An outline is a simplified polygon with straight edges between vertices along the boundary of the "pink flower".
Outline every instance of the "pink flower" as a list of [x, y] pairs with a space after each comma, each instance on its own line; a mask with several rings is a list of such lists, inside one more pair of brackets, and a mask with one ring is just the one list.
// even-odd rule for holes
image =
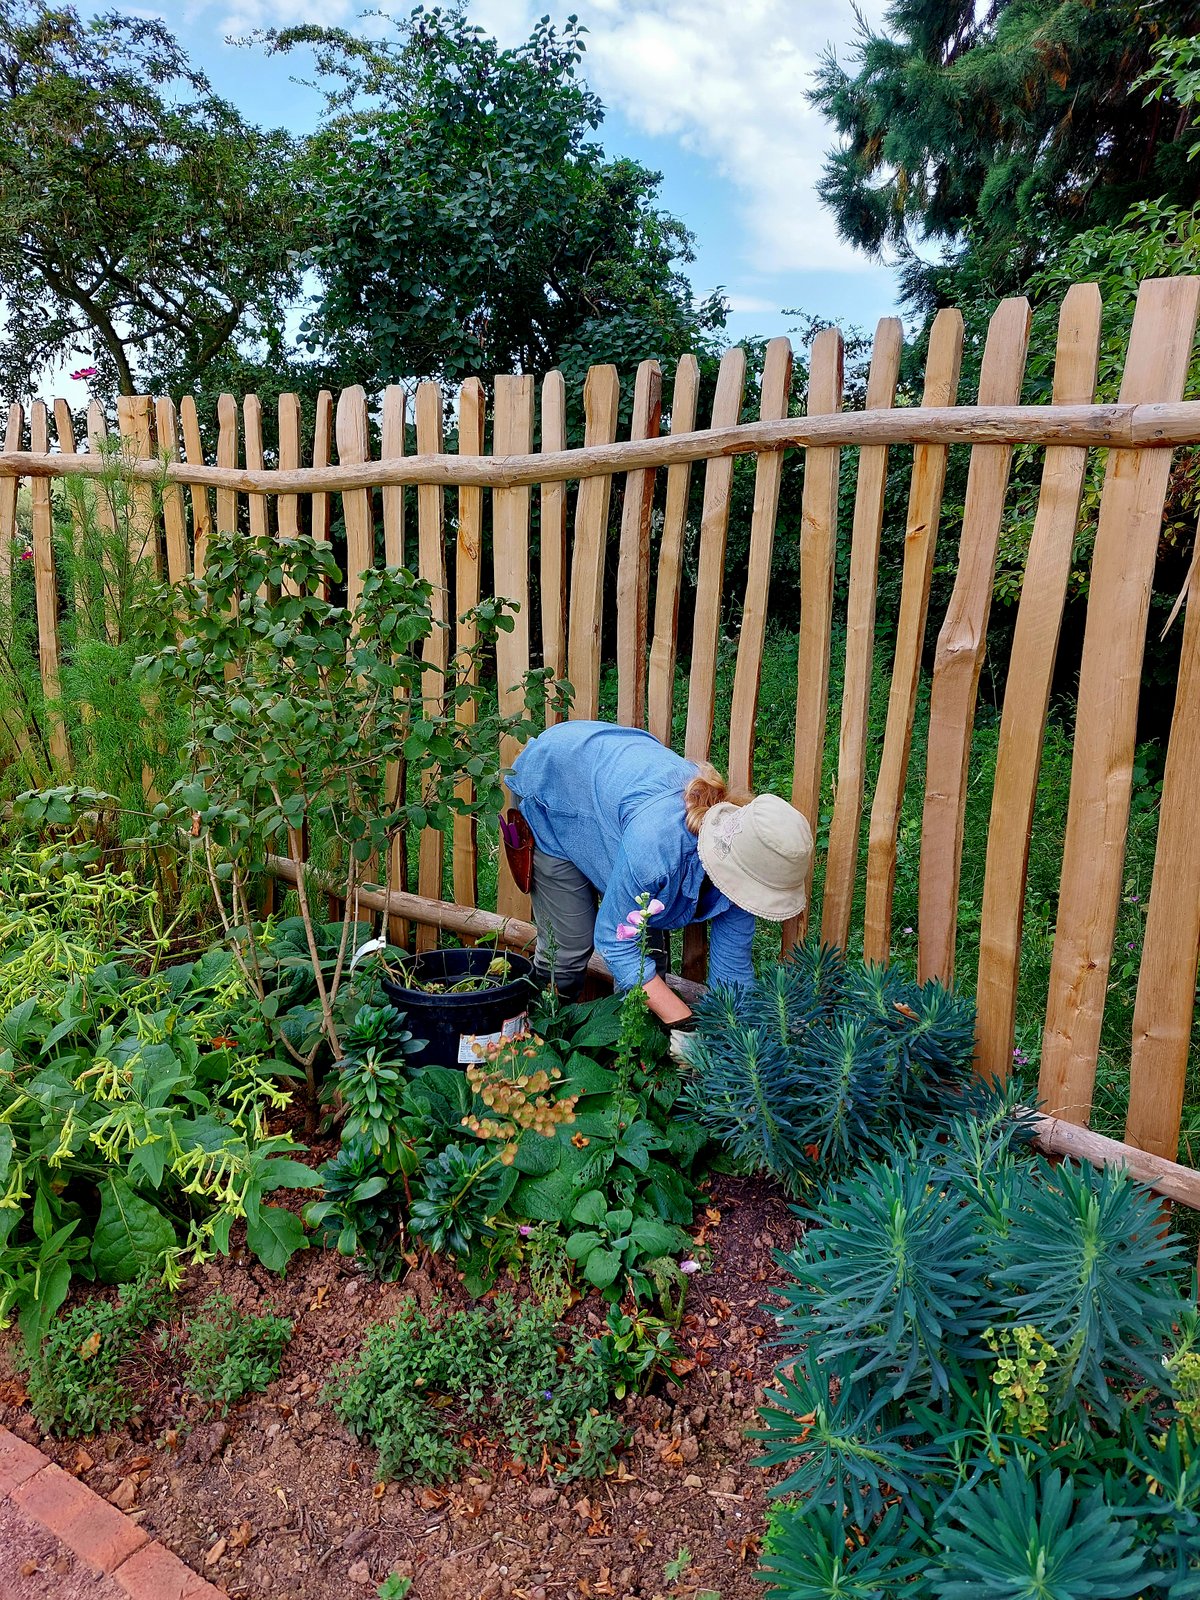
[[517, 1230], [521, 1238], [529, 1238], [534, 1229], [528, 1224], [523, 1224], [519, 1226]]
[[664, 903], [656, 898], [650, 900], [646, 910], [648, 915], [653, 915], [661, 913], [666, 909]]
[[680, 1272], [686, 1275], [691, 1275], [701, 1270], [700, 1263], [693, 1259], [688, 1259], [680, 1262]]
[[33, 553], [31, 549], [29, 550], [25, 550], [21, 552], [21, 559], [27, 561], [33, 559]]
[[640, 909], [635, 909], [628, 914], [625, 922], [632, 928], [637, 929], [645, 919], [647, 913]]
[[98, 369], [95, 365], [84, 367], [70, 373], [71, 379], [78, 381], [85, 381], [93, 377], [97, 374]]
[[637, 938], [637, 930], [626, 923], [621, 923], [616, 929], [616, 937], [619, 942], [626, 942]]

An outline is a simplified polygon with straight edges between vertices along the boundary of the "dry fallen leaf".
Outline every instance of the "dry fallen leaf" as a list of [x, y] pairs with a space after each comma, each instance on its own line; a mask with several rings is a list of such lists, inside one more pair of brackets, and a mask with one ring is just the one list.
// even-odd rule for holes
[[204, 1568], [210, 1568], [216, 1565], [224, 1554], [227, 1548], [227, 1542], [226, 1538], [221, 1538], [204, 1554], [203, 1562]]
[[77, 1447], [70, 1471], [77, 1476], [90, 1470], [94, 1467], [95, 1463], [94, 1459], [90, 1453], [82, 1447]]
[[309, 1302], [308, 1311], [316, 1311], [323, 1308], [329, 1292], [329, 1287], [326, 1283], [317, 1287], [315, 1297]]
[[718, 1208], [712, 1207], [706, 1207], [705, 1212], [705, 1217], [710, 1224], [714, 1226], [719, 1226], [721, 1219], [721, 1214]]
[[234, 1528], [229, 1536], [229, 1543], [236, 1549], [246, 1549], [256, 1536], [251, 1524], [244, 1520]]
[[100, 1349], [102, 1338], [101, 1333], [97, 1330], [90, 1334], [79, 1347], [78, 1354], [82, 1360], [87, 1361], [94, 1357]]
[[110, 1503], [118, 1509], [124, 1511], [130, 1510], [137, 1501], [138, 1491], [137, 1480], [133, 1477], [124, 1477], [108, 1497]]
[[26, 1577], [30, 1577], [36, 1574], [39, 1569], [39, 1563], [35, 1560], [27, 1560], [21, 1564], [19, 1571], [21, 1576]]

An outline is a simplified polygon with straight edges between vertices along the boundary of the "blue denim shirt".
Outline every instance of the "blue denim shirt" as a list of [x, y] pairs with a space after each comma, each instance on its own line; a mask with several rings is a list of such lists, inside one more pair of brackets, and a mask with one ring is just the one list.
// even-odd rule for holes
[[654, 927], [676, 929], [698, 920], [710, 922], [709, 977], [712, 983], [741, 984], [752, 982], [751, 945], [755, 919], [707, 884], [694, 835], [686, 828], [682, 794], [697, 768], [644, 731], [597, 722], [574, 721], [557, 724], [533, 740], [516, 760], [507, 781], [540, 851], [572, 862], [602, 894], [595, 930], [595, 945], [622, 990], [636, 986], [642, 971], [638, 943], [617, 941], [616, 930], [643, 892], [662, 901], [666, 909], [651, 920]]

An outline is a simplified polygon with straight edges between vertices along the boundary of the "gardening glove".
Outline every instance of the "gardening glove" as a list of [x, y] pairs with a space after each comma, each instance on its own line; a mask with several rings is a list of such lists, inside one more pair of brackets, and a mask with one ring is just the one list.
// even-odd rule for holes
[[669, 1036], [669, 1054], [672, 1060], [677, 1064], [685, 1067], [690, 1065], [688, 1050], [693, 1042], [692, 1032], [679, 1029], [671, 1029]]

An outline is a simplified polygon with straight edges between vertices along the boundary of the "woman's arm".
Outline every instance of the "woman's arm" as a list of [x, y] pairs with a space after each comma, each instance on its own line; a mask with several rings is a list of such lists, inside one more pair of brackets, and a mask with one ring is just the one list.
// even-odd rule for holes
[[692, 1014], [688, 1006], [667, 984], [663, 978], [656, 975], [643, 985], [649, 1008], [658, 1019], [669, 1026], [674, 1026], [688, 1019]]

